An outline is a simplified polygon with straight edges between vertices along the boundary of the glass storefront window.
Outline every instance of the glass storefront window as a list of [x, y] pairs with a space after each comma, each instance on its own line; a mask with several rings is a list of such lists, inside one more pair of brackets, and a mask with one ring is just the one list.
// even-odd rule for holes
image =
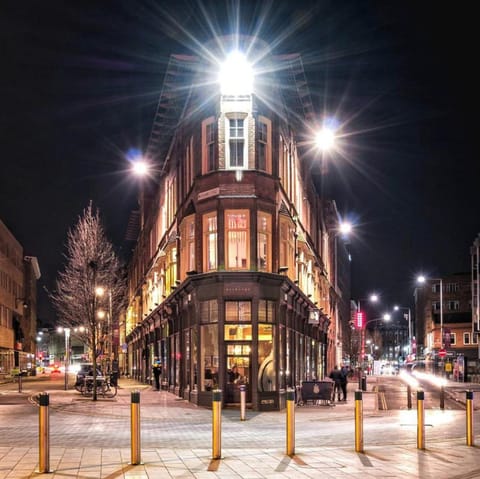
[[259, 300], [258, 315], [258, 322], [275, 322], [275, 302], [267, 300]]
[[225, 318], [226, 322], [251, 322], [251, 301], [226, 301], [225, 304], [226, 314]]
[[213, 300], [203, 301], [200, 304], [200, 319], [201, 323], [218, 323], [218, 303], [217, 299], [211, 299]]
[[193, 380], [192, 386], [194, 390], [198, 390], [198, 366], [197, 361], [198, 339], [197, 328], [191, 328], [191, 340], [192, 358]]
[[190, 352], [191, 354], [190, 345], [190, 330], [188, 329], [184, 331], [184, 336], [185, 358], [185, 369], [186, 377], [187, 385], [186, 383], [187, 388], [191, 388], [191, 357]]
[[201, 336], [201, 357], [202, 373], [200, 379], [200, 387], [201, 391], [209, 391], [218, 387], [218, 368], [219, 364], [218, 341], [218, 324], [209, 324], [200, 326]]
[[275, 366], [273, 325], [269, 324], [258, 324], [258, 363], [259, 367], [258, 372], [258, 391], [261, 392], [276, 391], [276, 375]]
[[252, 325], [236, 324], [228, 324], [223, 327], [225, 328], [224, 333], [224, 337], [225, 341], [241, 341], [252, 340]]

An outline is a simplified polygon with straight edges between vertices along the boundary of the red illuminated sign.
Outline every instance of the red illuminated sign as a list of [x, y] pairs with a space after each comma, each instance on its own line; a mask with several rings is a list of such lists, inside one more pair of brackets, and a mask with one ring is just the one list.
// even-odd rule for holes
[[360, 311], [359, 310], [356, 314], [355, 321], [355, 325], [357, 329], [362, 329], [364, 325], [364, 313]]

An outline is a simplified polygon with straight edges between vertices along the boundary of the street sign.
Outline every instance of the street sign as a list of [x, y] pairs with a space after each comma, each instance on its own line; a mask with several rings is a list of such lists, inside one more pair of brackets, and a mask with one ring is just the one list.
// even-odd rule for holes
[[444, 349], [440, 349], [438, 353], [438, 355], [440, 358], [444, 358], [446, 355], [446, 350]]

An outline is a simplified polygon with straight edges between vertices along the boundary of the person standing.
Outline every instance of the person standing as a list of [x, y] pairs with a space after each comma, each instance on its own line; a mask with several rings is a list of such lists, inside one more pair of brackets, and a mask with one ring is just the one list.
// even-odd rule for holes
[[340, 383], [343, 396], [343, 401], [347, 401], [347, 393], [348, 373], [349, 371], [347, 366], [343, 365], [341, 369], [341, 383]]
[[160, 378], [162, 370], [161, 364], [159, 359], [160, 358], [156, 357], [154, 358], [153, 371], [155, 382], [155, 387], [158, 392], [160, 389]]
[[339, 365], [335, 365], [334, 369], [330, 372], [329, 377], [331, 379], [334, 381], [334, 387], [332, 401], [333, 403], [335, 400], [335, 395], [337, 395], [337, 398], [339, 402], [340, 400], [340, 395], [341, 387], [342, 375], [341, 371], [338, 366]]

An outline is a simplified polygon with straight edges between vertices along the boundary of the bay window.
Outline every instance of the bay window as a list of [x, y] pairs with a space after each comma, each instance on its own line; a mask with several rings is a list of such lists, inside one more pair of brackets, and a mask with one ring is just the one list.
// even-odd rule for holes
[[225, 247], [226, 269], [248, 269], [249, 265], [249, 210], [227, 210], [225, 213]]

